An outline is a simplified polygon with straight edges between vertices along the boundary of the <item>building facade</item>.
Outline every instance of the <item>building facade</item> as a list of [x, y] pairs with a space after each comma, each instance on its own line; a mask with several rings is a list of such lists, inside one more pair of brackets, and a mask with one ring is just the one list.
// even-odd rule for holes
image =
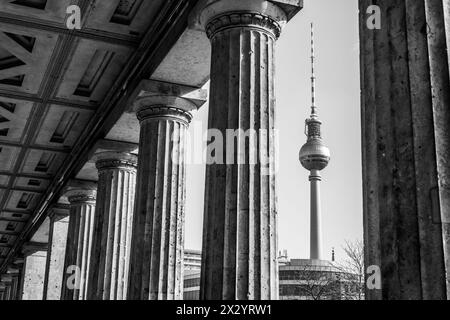
[[331, 261], [322, 260], [300, 259], [293, 259], [280, 264], [279, 278], [280, 280], [280, 300], [352, 300], [357, 299], [357, 294], [358, 276], [344, 271]]
[[[324, 260], [296, 259], [289, 259], [286, 253], [278, 258], [279, 270], [279, 300], [354, 300], [358, 298], [357, 290], [358, 280], [358, 276], [344, 271], [333, 262]], [[200, 266], [197, 262], [201, 260], [201, 252], [195, 251], [186, 251], [185, 255], [188, 255], [191, 262], [186, 262], [185, 267], [184, 290], [184, 300], [198, 300], [200, 292]]]
[[200, 287], [201, 265], [201, 251], [185, 250], [184, 257], [184, 269], [183, 292], [183, 300], [199, 300], [200, 296]]

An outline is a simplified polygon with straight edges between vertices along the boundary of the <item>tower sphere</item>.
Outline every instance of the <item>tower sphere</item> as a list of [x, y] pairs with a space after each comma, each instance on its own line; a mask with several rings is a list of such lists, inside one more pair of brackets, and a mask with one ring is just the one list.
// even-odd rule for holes
[[322, 139], [318, 138], [311, 138], [313, 139], [308, 139], [307, 143], [301, 148], [299, 158], [301, 163], [304, 168], [310, 171], [313, 170], [322, 170], [327, 167], [330, 160], [330, 151], [323, 143]]

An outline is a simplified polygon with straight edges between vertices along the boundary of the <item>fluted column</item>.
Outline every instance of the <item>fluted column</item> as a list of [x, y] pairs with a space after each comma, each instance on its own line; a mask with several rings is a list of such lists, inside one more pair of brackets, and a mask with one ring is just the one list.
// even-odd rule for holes
[[87, 286], [87, 277], [90, 267], [90, 260], [95, 212], [96, 190], [74, 189], [66, 192], [70, 205], [70, 210], [68, 231], [65, 255], [63, 283], [62, 300], [86, 300]]
[[450, 88], [448, 44], [447, 37], [450, 33], [448, 19], [450, 0], [418, 0], [414, 1], [394, 0], [381, 0], [376, 3], [381, 10], [382, 25], [380, 30], [372, 30], [367, 27], [367, 9], [374, 1], [360, 0], [360, 24], [363, 158], [365, 266], [378, 266], [381, 270], [381, 288], [368, 287], [366, 294], [367, 299], [450, 299]]
[[19, 284], [19, 276], [18, 274], [14, 274], [13, 276], [12, 274], [12, 290], [10, 300], [18, 300], [17, 298], [18, 294]]
[[69, 221], [69, 212], [68, 208], [63, 208], [62, 206], [52, 208], [49, 214], [50, 221], [49, 234], [49, 246], [47, 254], [47, 259], [44, 283], [44, 287], [43, 300], [61, 300], [62, 285], [64, 270], [64, 263], [67, 237]]
[[14, 288], [13, 289], [14, 284], [13, 281], [12, 276], [4, 274], [6, 275], [1, 275], [0, 279], [1, 277], [0, 286], [1, 284], [4, 288], [4, 300], [14, 300], [13, 296], [13, 292]]
[[24, 256], [23, 278], [22, 293], [21, 300], [43, 300], [43, 295], [45, 272], [47, 257], [48, 243], [28, 242], [22, 246], [22, 252]]
[[188, 101], [177, 97], [161, 96], [156, 96], [138, 100], [137, 115], [141, 125], [136, 196], [136, 209], [134, 217], [131, 252], [131, 260], [128, 299], [155, 300], [166, 300], [181, 299], [183, 291], [184, 210], [185, 200], [185, 175], [186, 133], [192, 117], [190, 111], [195, 109], [195, 105]]
[[11, 278], [11, 289], [10, 293], [9, 300], [20, 300], [19, 296], [20, 288], [20, 284], [21, 270], [15, 265], [8, 268], [8, 274]]
[[105, 300], [126, 300], [127, 285], [129, 269], [131, 235], [135, 195], [137, 156], [128, 153], [104, 152], [94, 156], [99, 174], [99, 179], [98, 183], [93, 244], [90, 267], [88, 291], [88, 299]]
[[19, 257], [14, 260], [13, 264], [14, 268], [18, 271], [17, 278], [17, 286], [14, 300], [22, 300], [24, 283], [25, 270], [24, 261], [23, 257]]
[[[245, 1], [209, 1], [200, 18], [212, 43], [209, 129], [219, 130], [223, 137], [224, 145], [212, 155], [216, 160], [209, 158], [207, 163], [201, 287], [201, 299], [278, 299], [277, 235], [277, 218], [275, 166], [275, 92], [274, 87], [275, 43], [287, 18], [284, 12], [272, 2], [255, 0]], [[223, 154], [223, 159], [217, 159], [218, 152]]]

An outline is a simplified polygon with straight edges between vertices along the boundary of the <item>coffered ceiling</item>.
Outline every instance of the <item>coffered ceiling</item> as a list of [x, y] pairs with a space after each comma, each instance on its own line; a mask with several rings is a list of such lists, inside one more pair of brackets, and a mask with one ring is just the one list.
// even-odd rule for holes
[[[68, 179], [75, 177], [79, 168], [83, 167], [88, 150], [99, 138], [103, 138], [120, 116], [128, 97], [139, 77], [148, 77], [155, 69], [185, 28], [189, 9], [195, 1], [178, 0], [0, 0], [0, 267], [5, 268], [7, 259], [11, 259], [23, 241], [32, 236], [32, 231], [46, 218], [41, 211], [55, 199], [55, 191], [59, 190]], [[81, 8], [82, 30], [68, 30], [65, 24], [66, 8], [75, 3]]]

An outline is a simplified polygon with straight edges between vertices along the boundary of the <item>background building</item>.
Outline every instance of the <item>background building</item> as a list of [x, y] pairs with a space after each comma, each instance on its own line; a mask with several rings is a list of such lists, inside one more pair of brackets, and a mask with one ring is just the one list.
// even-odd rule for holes
[[[331, 261], [322, 260], [300, 259], [289, 259], [286, 250], [278, 257], [279, 267], [279, 300], [351, 300], [356, 299], [357, 276], [344, 271]], [[184, 278], [184, 300], [198, 300], [200, 291], [200, 281], [201, 251], [186, 250], [185, 255]]]
[[285, 262], [280, 261], [279, 272], [280, 300], [340, 300], [355, 299], [357, 275], [346, 273], [331, 261], [322, 260], [300, 259], [292, 259]]
[[199, 300], [200, 288], [201, 262], [201, 251], [189, 250], [185, 250], [184, 255], [184, 283], [183, 300]]

